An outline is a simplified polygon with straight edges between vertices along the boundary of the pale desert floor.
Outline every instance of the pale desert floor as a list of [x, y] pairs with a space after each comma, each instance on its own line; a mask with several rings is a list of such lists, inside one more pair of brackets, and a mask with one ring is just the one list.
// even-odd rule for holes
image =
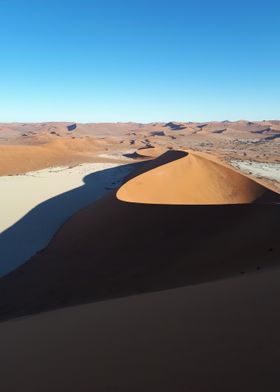
[[0, 277], [16, 268], [27, 260], [38, 251], [45, 247], [58, 229], [67, 219], [82, 208], [88, 205], [120, 185], [122, 181], [129, 173], [133, 169], [133, 165], [123, 165], [108, 163], [90, 163], [71, 167], [56, 167], [27, 173], [23, 175], [0, 177], [0, 258]]
[[232, 166], [242, 171], [247, 174], [249, 174], [258, 178], [262, 178], [277, 181], [280, 185], [280, 164], [278, 163], [269, 163], [249, 161], [243, 160], [244, 161], [238, 160], [231, 160], [230, 162]]

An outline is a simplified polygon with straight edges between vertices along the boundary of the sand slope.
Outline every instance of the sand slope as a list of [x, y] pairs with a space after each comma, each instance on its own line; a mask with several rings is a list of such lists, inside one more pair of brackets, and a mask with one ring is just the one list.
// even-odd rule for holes
[[[27, 263], [1, 280], [0, 285], [0, 315], [2, 319], [68, 305], [144, 292], [159, 290], [229, 277], [277, 266], [280, 258], [279, 235], [280, 205], [267, 202], [263, 203], [212, 205], [165, 205], [122, 202], [112, 193], [81, 211], [70, 219], [60, 230], [46, 249], [35, 256]], [[160, 167], [181, 161], [186, 154], [171, 152], [141, 167], [134, 174], [140, 175]]]
[[37, 138], [34, 144], [22, 144], [16, 145], [12, 144], [8, 145], [0, 145], [0, 176], [22, 173], [51, 167], [67, 165], [74, 165], [83, 162], [89, 161], [85, 155], [87, 153], [97, 151], [100, 147], [96, 141], [64, 139], [54, 140], [41, 138]]
[[[201, 123], [178, 122], [143, 124], [76, 124], [70, 123], [0, 124], [0, 175], [9, 175], [61, 165], [74, 165], [84, 162], [118, 162], [124, 156], [126, 161], [141, 157], [158, 158], [137, 166], [135, 172], [127, 177], [127, 183], [116, 193], [110, 191], [116, 178], [114, 169], [91, 174], [81, 172], [74, 182], [64, 175], [55, 182], [48, 182], [50, 189], [35, 176], [26, 180], [24, 176], [0, 178], [1, 197], [0, 210], [2, 230], [11, 227], [0, 235], [0, 265], [7, 255], [16, 254], [21, 258], [32, 249], [38, 250], [38, 240], [47, 240], [67, 217], [105, 191], [110, 194], [75, 214], [64, 224], [48, 246], [25, 264], [0, 280], [0, 391], [77, 392], [156, 392], [237, 392], [278, 392], [280, 388], [279, 366], [280, 358], [279, 340], [280, 254], [280, 214], [279, 195], [266, 189], [277, 190], [280, 144], [280, 121], [249, 122], [249, 121]], [[223, 158], [224, 162], [235, 163], [249, 175], [243, 176], [228, 167], [197, 153], [203, 151]], [[188, 156], [177, 149], [197, 152]], [[252, 175], [263, 177], [252, 181]], [[45, 199], [35, 197], [43, 193]], [[272, 181], [267, 180], [267, 169]]]
[[280, 289], [279, 282], [280, 276], [279, 271], [261, 272], [254, 275], [167, 291], [130, 297], [71, 308], [6, 323], [0, 323], [0, 361], [1, 387], [3, 391], [36, 391], [45, 392], [78, 391], [89, 392], [93, 391], [180, 392], [184, 391], [201, 392], [249, 392], [278, 392], [280, 388], [279, 363], [280, 359], [279, 331], [280, 327], [279, 304]]
[[[266, 189], [262, 186], [249, 178], [231, 169], [193, 153], [186, 153], [184, 157], [160, 166], [143, 174], [136, 176], [120, 188], [117, 193], [117, 197], [121, 200], [129, 202], [133, 202], [155, 204], [191, 204], [195, 205], [224, 204], [234, 204], [249, 203], [254, 201], [265, 193]], [[165, 155], [169, 155], [168, 151]]]
[[0, 175], [9, 174], [41, 169], [51, 166], [96, 161], [99, 154], [114, 154], [124, 153], [131, 148], [138, 152], [137, 156], [155, 156], [155, 152], [163, 152], [170, 149], [182, 149], [209, 152], [232, 159], [251, 159], [261, 162], [279, 162], [280, 121], [267, 121], [257, 122], [243, 121], [231, 122], [227, 121], [203, 123], [183, 122], [172, 122], [167, 123], [138, 124], [134, 123], [112, 123], [86, 124], [62, 122], [58, 123], [22, 123], [0, 124]]
[[[1, 387], [4, 391], [51, 391], [102, 391], [192, 392], [280, 391], [279, 365], [280, 357], [279, 334], [280, 322], [279, 311], [280, 279], [279, 264], [280, 257], [279, 234], [280, 208], [279, 197], [255, 183], [253, 184], [234, 176], [235, 184], [241, 181], [240, 192], [246, 196], [246, 204], [168, 205], [123, 202], [118, 199], [115, 191], [74, 215], [59, 231], [46, 249], [35, 256], [27, 263], [0, 280], [0, 365]], [[179, 166], [187, 158], [184, 152], [171, 152], [152, 161], [138, 165], [134, 173], [127, 178], [128, 182], [160, 169], [163, 176], [169, 165]], [[233, 178], [228, 173], [199, 159], [193, 163], [220, 181]], [[8, 319], [90, 301], [94, 303], [3, 322]], [[255, 201], [260, 189], [263, 196]], [[65, 203], [71, 193], [63, 195]], [[273, 195], [274, 203], [268, 202]], [[166, 176], [171, 180], [167, 169]]]

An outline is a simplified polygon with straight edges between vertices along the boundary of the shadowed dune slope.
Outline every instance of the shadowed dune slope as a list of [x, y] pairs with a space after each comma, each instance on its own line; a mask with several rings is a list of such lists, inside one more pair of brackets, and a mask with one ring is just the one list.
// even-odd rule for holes
[[[0, 280], [0, 318], [3, 319], [81, 303], [166, 289], [225, 278], [258, 271], [279, 265], [280, 256], [279, 235], [280, 205], [276, 203], [264, 203], [213, 205], [166, 205], [122, 202], [114, 192], [73, 216], [59, 231], [46, 249], [33, 257], [24, 265]], [[176, 164], [186, 154], [171, 152], [156, 160], [140, 165], [137, 175], [160, 167], [173, 159]]]
[[43, 392], [78, 392], [110, 392], [238, 392], [280, 392], [279, 362], [280, 358], [280, 340], [279, 336], [280, 322], [279, 306], [280, 288], [280, 269], [258, 274], [177, 289], [118, 299], [65, 309], [0, 324], [1, 391], [18, 392], [38, 391]]
[[[161, 165], [147, 172], [135, 177], [123, 185], [117, 192], [117, 196], [121, 201], [154, 204], [187, 204], [198, 205], [221, 204], [233, 204], [250, 203], [254, 201], [264, 194], [267, 189], [253, 180], [223, 165], [200, 156], [190, 153], [186, 153], [184, 157]], [[168, 156], [169, 152], [163, 155]]]

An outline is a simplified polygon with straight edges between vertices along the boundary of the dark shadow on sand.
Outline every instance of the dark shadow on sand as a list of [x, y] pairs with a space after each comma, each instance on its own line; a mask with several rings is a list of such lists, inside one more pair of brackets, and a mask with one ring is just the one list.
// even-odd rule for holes
[[55, 233], [64, 222], [81, 209], [87, 206], [103, 196], [112, 190], [120, 186], [124, 178], [140, 164], [128, 164], [95, 172], [84, 177], [84, 185], [59, 195], [39, 204], [12, 226], [0, 234], [0, 276], [8, 273], [21, 265], [41, 249], [45, 248]]
[[[81, 211], [65, 224], [62, 230], [58, 232], [47, 248], [33, 257], [25, 264], [0, 280], [0, 320], [38, 313], [58, 308], [131, 295], [135, 295], [189, 285], [202, 283], [254, 273], [259, 273], [268, 268], [279, 268], [280, 264], [280, 204], [270, 200], [261, 200], [257, 203], [234, 205], [160, 205], [129, 203], [118, 200], [114, 190], [106, 196]], [[186, 153], [170, 153], [157, 159], [134, 165], [134, 171], [125, 178], [129, 179], [166, 162], [184, 157]], [[90, 184], [98, 172], [87, 178], [82, 189], [59, 196], [59, 200], [50, 200], [49, 208], [38, 206], [46, 212], [63, 205], [66, 199], [72, 199], [75, 205], [75, 192], [91, 191]]]

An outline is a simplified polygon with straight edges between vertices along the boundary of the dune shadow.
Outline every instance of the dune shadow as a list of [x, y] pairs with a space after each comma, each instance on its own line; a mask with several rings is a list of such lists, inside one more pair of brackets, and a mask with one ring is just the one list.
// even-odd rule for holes
[[[92, 174], [84, 179], [85, 185], [72, 191], [56, 197], [39, 206], [37, 225], [45, 221], [48, 213], [52, 215], [66, 203], [70, 203], [72, 207], [70, 215], [74, 215], [57, 233], [47, 248], [37, 254], [26, 263], [0, 280], [0, 321], [68, 306], [157, 291], [257, 273], [269, 268], [279, 268], [280, 262], [279, 230], [280, 214], [280, 204], [276, 201], [263, 199], [254, 203], [238, 204], [200, 205], [151, 204], [126, 202], [119, 199], [114, 188], [118, 188], [122, 180], [127, 181], [138, 175], [175, 160], [187, 156], [186, 152], [170, 151], [156, 159], [120, 167], [126, 172], [121, 173], [115, 168]], [[30, 218], [37, 211], [32, 211], [24, 219], [12, 228], [19, 237], [27, 224], [32, 227], [35, 221]], [[94, 190], [98, 181], [102, 184], [100, 198], [108, 190], [109, 194], [92, 204]], [[76, 214], [81, 198], [88, 207]]]
[[55, 233], [64, 222], [81, 209], [87, 206], [119, 186], [127, 175], [140, 164], [133, 163], [103, 170], [88, 175], [83, 178], [84, 185], [51, 198], [39, 204], [13, 225], [0, 234], [0, 276], [7, 274], [21, 265], [40, 250], [46, 247]]
[[26, 263], [0, 280], [0, 322], [9, 319], [80, 304], [170, 289], [256, 273], [272, 268], [279, 268], [280, 262], [279, 232], [280, 206], [276, 204], [221, 205], [202, 206], [157, 205], [122, 202], [115, 197], [115, 192], [112, 193], [74, 215], [56, 235], [47, 248], [40, 252]]

